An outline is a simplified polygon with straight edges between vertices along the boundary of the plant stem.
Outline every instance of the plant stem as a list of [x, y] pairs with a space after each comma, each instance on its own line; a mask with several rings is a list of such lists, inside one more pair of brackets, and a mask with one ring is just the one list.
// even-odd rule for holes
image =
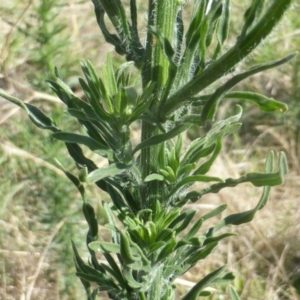
[[[168, 77], [169, 63], [168, 59], [163, 52], [161, 45], [157, 42], [152, 33], [148, 31], [146, 45], [146, 49], [144, 63], [144, 67], [142, 73], [142, 79], [144, 88], [149, 81], [157, 83], [154, 92], [155, 96], [152, 104], [149, 109], [154, 116], [158, 115], [159, 100], [162, 93]], [[178, 11], [179, 5], [177, 0], [168, 0], [162, 1], [154, 0], [150, 0], [148, 8], [148, 27], [153, 26], [159, 30], [169, 41], [172, 41], [174, 33], [174, 26]], [[141, 166], [143, 179], [151, 173], [158, 173], [160, 169], [165, 167], [165, 143], [148, 148], [142, 149], [141, 152]], [[158, 181], [151, 181], [145, 185], [142, 195], [147, 195], [145, 199], [141, 199], [143, 208], [154, 208], [154, 204], [156, 200], [162, 201], [164, 197], [165, 183]], [[151, 137], [161, 133], [157, 126], [143, 121], [142, 128], [142, 142]]]

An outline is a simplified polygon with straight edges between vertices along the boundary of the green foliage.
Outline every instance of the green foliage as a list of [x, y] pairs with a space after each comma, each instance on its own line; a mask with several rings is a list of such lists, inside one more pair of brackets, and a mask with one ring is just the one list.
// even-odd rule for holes
[[[227, 226], [250, 222], [258, 211], [266, 205], [271, 187], [282, 183], [288, 170], [284, 152], [277, 155], [278, 167], [274, 168], [276, 155], [271, 151], [267, 157], [264, 173], [252, 172], [237, 178], [222, 178], [210, 175], [211, 168], [222, 150], [223, 138], [233, 134], [240, 128], [241, 107], [237, 105], [238, 113], [222, 120], [214, 121], [219, 102], [225, 98], [238, 98], [254, 102], [261, 110], [285, 112], [287, 108], [283, 103], [256, 93], [229, 92], [236, 84], [254, 74], [280, 65], [293, 59], [294, 53], [282, 59], [257, 65], [229, 79], [225, 77], [235, 66], [246, 58], [270, 33], [280, 20], [292, 1], [274, 1], [264, 10], [264, 1], [253, 1], [244, 15], [244, 24], [235, 43], [227, 50], [226, 42], [230, 18], [230, 1], [195, 1], [191, 21], [185, 31], [181, 13], [185, 9], [184, 1], [173, 0], [159, 1], [149, 1], [147, 38], [145, 46], [139, 41], [136, 0], [130, 1], [130, 23], [127, 19], [126, 11], [120, 0], [94, 0], [97, 21], [106, 41], [114, 45], [117, 53], [126, 56], [127, 62], [115, 70], [112, 63], [112, 57], [108, 56], [100, 77], [89, 60], [82, 61], [81, 66], [85, 78], [80, 78], [79, 82], [85, 96], [84, 100], [77, 97], [55, 70], [55, 78], [47, 82], [66, 107], [67, 114], [76, 120], [86, 130], [86, 135], [61, 130], [57, 124], [36, 107], [0, 91], [0, 95], [25, 110], [34, 124], [40, 128], [50, 130], [54, 139], [64, 142], [69, 154], [78, 168], [77, 175], [63, 169], [66, 175], [76, 186], [83, 198], [83, 212], [89, 227], [86, 240], [90, 258], [89, 264], [84, 262], [73, 242], [73, 247], [76, 272], [86, 291], [89, 299], [96, 299], [98, 293], [105, 291], [111, 299], [130, 299], [169, 300], [174, 299], [175, 291], [174, 280], [195, 266], [198, 261], [206, 259], [224, 238], [235, 235], [231, 232], [216, 233]], [[189, 201], [195, 202], [208, 193], [216, 193], [224, 188], [233, 187], [242, 183], [250, 183], [254, 186], [264, 188], [258, 204], [252, 209], [222, 217], [221, 213], [227, 208], [225, 204], [194, 220], [195, 210], [185, 210], [184, 205]], [[111, 232], [111, 242], [99, 241], [98, 223], [94, 209], [88, 202], [85, 191], [87, 185], [96, 185], [110, 196], [111, 202], [103, 202], [108, 221], [107, 227]], [[231, 273], [225, 273], [226, 265], [206, 275], [182, 299], [195, 299], [211, 295], [205, 288], [213, 285], [226, 284], [234, 278]], [[203, 128], [205, 134], [195, 140], [184, 150], [181, 134], [192, 126]], [[132, 122], [142, 121], [142, 137], [140, 143], [133, 148], [130, 136]], [[107, 166], [98, 168], [96, 163], [83, 152], [83, 146], [107, 161]], [[133, 64], [141, 77], [142, 87], [137, 87], [130, 75]], [[201, 232], [203, 223], [216, 216], [222, 219], [215, 225]], [[222, 81], [212, 94], [207, 94], [206, 88], [212, 86], [222, 77]], [[118, 34], [110, 33], [106, 24], [105, 13]], [[240, 299], [233, 287], [229, 286], [230, 299]], [[191, 189], [196, 182], [209, 184], [197, 191]], [[108, 263], [99, 262], [96, 252], [101, 252]], [[193, 111], [193, 105], [199, 106], [200, 114]]]
[[[42, 82], [40, 79], [41, 74], [46, 74], [47, 78], [55, 78], [54, 69], [55, 65], [60, 57], [66, 52], [69, 53], [59, 65], [60, 71], [64, 76], [69, 78], [75, 75], [73, 68], [75, 64], [74, 52], [71, 47], [71, 38], [66, 31], [68, 24], [66, 20], [62, 19], [61, 14], [66, 4], [62, 1], [54, 1], [40, 0], [34, 2], [28, 3], [24, 11], [23, 22], [16, 23], [16, 32], [14, 37], [15, 49], [9, 49], [9, 52], [20, 54], [20, 49], [26, 53], [25, 64], [32, 70], [37, 68], [38, 72], [26, 72], [25, 74], [32, 86], [44, 91], [49, 89], [44, 79]], [[14, 8], [14, 16], [19, 14], [18, 9]], [[26, 15], [27, 9], [31, 6], [30, 14]], [[3, 16], [10, 18], [4, 13]], [[9, 24], [13, 21], [9, 19]], [[8, 52], [8, 57], [12, 54]]]

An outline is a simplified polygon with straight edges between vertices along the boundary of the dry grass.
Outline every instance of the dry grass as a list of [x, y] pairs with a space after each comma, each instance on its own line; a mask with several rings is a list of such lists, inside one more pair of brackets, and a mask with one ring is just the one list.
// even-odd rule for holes
[[[72, 276], [74, 270], [65, 262], [68, 258], [66, 253], [61, 251], [60, 244], [63, 238], [69, 244], [68, 226], [73, 226], [80, 244], [85, 232], [86, 225], [78, 221], [81, 217], [79, 196], [68, 189], [63, 196], [69, 201], [65, 215], [46, 223], [41, 220], [49, 209], [48, 198], [44, 203], [38, 202], [44, 194], [49, 196], [57, 183], [63, 181], [67, 185], [68, 181], [63, 178], [61, 172], [49, 162], [49, 153], [43, 153], [41, 141], [33, 141], [21, 132], [28, 123], [20, 110], [0, 100], [1, 109], [0, 116], [0, 179], [1, 202], [0, 209], [0, 298], [4, 300], [19, 299], [25, 300], [54, 299], [82, 299], [83, 295], [79, 280]], [[253, 222], [230, 230], [238, 232], [239, 236], [225, 239], [208, 259], [200, 263], [177, 282], [179, 294], [184, 292], [209, 271], [226, 263], [237, 276], [234, 284], [243, 299], [253, 300], [298, 299], [295, 291], [290, 284], [290, 279], [295, 275], [300, 273], [300, 229], [299, 221], [300, 211], [299, 201], [300, 197], [300, 154], [292, 121], [277, 118], [274, 126], [272, 117], [260, 113], [254, 109], [246, 107], [244, 119], [245, 123], [241, 135], [227, 141], [227, 147], [219, 159], [213, 172], [221, 177], [237, 177], [247, 171], [262, 169], [263, 160], [270, 148], [285, 151], [290, 161], [290, 172], [284, 185], [273, 189], [271, 197], [266, 207], [258, 213]], [[33, 39], [27, 39], [16, 29], [27, 22], [35, 22], [31, 18], [33, 6], [38, 5], [39, 1], [12, 1], [8, 4], [0, 3], [0, 87], [12, 94], [45, 107], [49, 111], [60, 106], [55, 97], [47, 92], [33, 89], [26, 74], [39, 71], [30, 61], [30, 49], [34, 48]], [[92, 5], [89, 1], [80, 1], [70, 0], [63, 3], [58, 20], [62, 20], [69, 25], [64, 31], [70, 38], [65, 52], [56, 63], [60, 66], [67, 55], [75, 71], [71, 74], [79, 74], [78, 62], [82, 58], [90, 58], [98, 67], [105, 58], [105, 53], [113, 48], [104, 43], [94, 17]], [[198, 204], [187, 204], [198, 209], [199, 216], [216, 205], [228, 203], [228, 213], [250, 209], [254, 207], [260, 196], [260, 190], [246, 184], [232, 189], [226, 189], [216, 195], [205, 196]], [[295, 88], [293, 67], [289, 65], [267, 74], [254, 77], [244, 88], [262, 92], [287, 102]], [[275, 59], [300, 44], [299, 37], [300, 33], [287, 18], [270, 41], [276, 45], [276, 53], [272, 53]], [[46, 172], [54, 183], [43, 187], [44, 181], [39, 181], [41, 172]], [[257, 53], [270, 57], [270, 46], [264, 44]], [[90, 195], [96, 205], [101, 198], [96, 190], [90, 190]], [[222, 290], [215, 290], [213, 299], [223, 299]], [[39, 73], [41, 82], [45, 80], [44, 74]], [[224, 104], [224, 113], [231, 104]], [[12, 142], [8, 137], [20, 137]], [[73, 83], [74, 75], [66, 80]], [[238, 1], [233, 1], [238, 11]], [[257, 60], [255, 55], [249, 63]], [[40, 134], [40, 130], [33, 133]]]

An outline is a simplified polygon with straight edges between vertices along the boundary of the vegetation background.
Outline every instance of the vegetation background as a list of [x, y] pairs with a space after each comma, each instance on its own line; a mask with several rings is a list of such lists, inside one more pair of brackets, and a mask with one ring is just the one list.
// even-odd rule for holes
[[[86, 254], [84, 240], [87, 228], [81, 212], [81, 199], [76, 190], [60, 170], [53, 165], [54, 158], [58, 158], [65, 166], [71, 165], [62, 144], [51, 139], [49, 133], [37, 129], [18, 108], [0, 98], [0, 299], [10, 300], [15, 299], [29, 300], [42, 299], [84, 299], [84, 292], [79, 280], [75, 277], [70, 239], [75, 241], [81, 252]], [[290, 171], [283, 186], [274, 188], [268, 205], [258, 213], [252, 223], [240, 226], [241, 236], [225, 239], [212, 255], [177, 282], [179, 291], [185, 291], [205, 274], [225, 262], [237, 276], [234, 285], [242, 299], [300, 299], [293, 285], [297, 286], [300, 293], [300, 142], [300, 55], [290, 63], [279, 68], [255, 76], [242, 85], [244, 90], [259, 92], [288, 103], [291, 109], [284, 115], [271, 115], [261, 112], [251, 105], [240, 103], [244, 109], [242, 129], [232, 139], [228, 139], [216, 171], [222, 177], [237, 177], [247, 171], [252, 171], [262, 168], [266, 154], [270, 149], [286, 151], [290, 165]], [[80, 74], [79, 62], [83, 58], [90, 59], [94, 65], [100, 67], [112, 47], [105, 43], [95, 19], [91, 1], [75, 0], [62, 1], [34, 0], [26, 1], [13, 0], [0, 2], [0, 88], [20, 98], [33, 103], [47, 111], [58, 123], [73, 126], [70, 119], [65, 115], [60, 101], [52, 94], [45, 81], [53, 76], [54, 65], [58, 67], [61, 77], [77, 92], [77, 78]], [[274, 60], [300, 49], [300, 4], [296, 1], [275, 32], [245, 63], [249, 66], [259, 62]], [[219, 194], [205, 197], [201, 203], [191, 204], [204, 211], [226, 201], [231, 211], [247, 210], [254, 206], [259, 196], [259, 189], [245, 184], [232, 189], [224, 189]], [[232, 0], [232, 20], [230, 30], [231, 38], [235, 39], [235, 32], [242, 20], [243, 13], [251, 0]], [[99, 222], [105, 222], [100, 203], [106, 196], [91, 188], [89, 195], [98, 211]], [[234, 108], [236, 102], [223, 102], [221, 115]], [[212, 299], [226, 299], [221, 288], [217, 288]], [[141, 23], [146, 7], [145, 1], [139, 0]], [[190, 130], [186, 138], [187, 143], [201, 133]], [[139, 129], [137, 124], [133, 138], [139, 138]], [[119, 63], [123, 59], [113, 53], [114, 60]]]

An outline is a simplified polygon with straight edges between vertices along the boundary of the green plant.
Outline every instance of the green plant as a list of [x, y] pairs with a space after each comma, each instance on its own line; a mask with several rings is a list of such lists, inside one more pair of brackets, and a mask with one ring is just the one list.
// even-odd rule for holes
[[[87, 292], [88, 299], [95, 299], [100, 291], [106, 291], [110, 299], [175, 299], [174, 280], [207, 257], [223, 238], [234, 235], [234, 233], [221, 231], [228, 225], [238, 225], [251, 221], [256, 213], [266, 205], [271, 186], [281, 184], [288, 169], [284, 153], [278, 153], [278, 168], [274, 167], [274, 153], [270, 151], [265, 164], [265, 173], [249, 173], [237, 178], [222, 179], [209, 173], [212, 166], [222, 149], [222, 138], [236, 132], [240, 128], [241, 107], [237, 105], [237, 114], [215, 122], [215, 114], [221, 100], [228, 98], [249, 100], [265, 111], [276, 111], [285, 112], [287, 108], [285, 104], [256, 93], [229, 90], [244, 79], [259, 72], [278, 66], [292, 59], [295, 55], [290, 55], [283, 59], [255, 66], [228, 79], [226, 75], [234, 71], [235, 66], [248, 56], [269, 34], [279, 21], [292, 2], [287, 0], [275, 1], [267, 5], [262, 1], [254, 0], [244, 14], [244, 25], [235, 43], [227, 51], [225, 46], [230, 20], [230, 0], [195, 1], [190, 21], [185, 32], [182, 12], [185, 7], [185, 1], [173, 0], [149, 0], [146, 43], [140, 43], [137, 25], [137, 9], [135, 0], [130, 1], [130, 23], [127, 19], [125, 8], [119, 0], [94, 0], [94, 5], [98, 23], [107, 42], [114, 45], [117, 53], [126, 56], [127, 61], [114, 71], [111, 55], [107, 57], [100, 79], [89, 60], [82, 61], [82, 70], [86, 79], [79, 78], [79, 82], [85, 94], [85, 100], [77, 98], [56, 72], [56, 80], [49, 80], [50, 86], [67, 107], [67, 113], [78, 121], [86, 131], [87, 135], [63, 131], [48, 117], [36, 107], [0, 91], [0, 95], [24, 109], [36, 126], [52, 131], [53, 138], [64, 142], [79, 170], [76, 176], [60, 166], [78, 189], [83, 199], [83, 212], [89, 227], [86, 240], [90, 256], [90, 263], [83, 262], [73, 242], [76, 271]], [[222, 205], [193, 221], [196, 211], [183, 209], [188, 200], [194, 202], [209, 193], [216, 193], [226, 187], [232, 187], [247, 182], [263, 189], [262, 195], [254, 209], [227, 216], [199, 235], [203, 222], [221, 214], [227, 207]], [[98, 224], [93, 207], [88, 202], [85, 191], [88, 185], [95, 185], [110, 195], [111, 202], [102, 202], [108, 222], [106, 227], [111, 230], [111, 242], [99, 241]], [[206, 275], [182, 299], [195, 299], [199, 296], [210, 296], [207, 286], [227, 283], [233, 279], [233, 274], [225, 272], [226, 265]], [[205, 134], [193, 141], [185, 149], [181, 134], [192, 126], [201, 127]], [[130, 137], [130, 125], [141, 120], [141, 142], [133, 147]], [[108, 162], [106, 167], [98, 168], [96, 162], [86, 156], [80, 146], [85, 146]], [[117, 34], [111, 34], [106, 25], [105, 13], [114, 27]], [[191, 191], [191, 186], [197, 182], [203, 183], [203, 189]], [[237, 294], [230, 285], [229, 292], [231, 299], [239, 299]], [[99, 262], [97, 255], [98, 250], [105, 257], [107, 264]], [[141, 87], [135, 76], [136, 71], [141, 79]], [[208, 87], [214, 90], [211, 94]]]
[[[13, 7], [0, 6], [0, 11], [7, 21], [12, 26], [8, 34], [3, 36], [3, 46], [0, 53], [1, 67], [1, 71], [6, 71], [10, 69], [12, 62], [15, 68], [17, 64], [22, 68], [26, 67], [23, 75], [26, 75], [27, 79], [34, 88], [38, 87], [40, 91], [48, 89], [48, 85], [39, 78], [46, 75], [48, 79], [55, 79], [54, 68], [56, 63], [58, 64], [62, 75], [69, 78], [76, 74], [73, 69], [76, 61], [74, 47], [71, 49], [71, 35], [66, 29], [68, 24], [66, 20], [61, 17], [63, 10], [67, 8], [65, 3], [61, 1], [52, 1], [40, 0], [38, 1], [30, 1], [27, 5], [17, 2], [9, 4]], [[69, 53], [62, 62], [58, 58], [62, 56], [65, 51]], [[14, 21], [16, 15], [21, 16]]]

